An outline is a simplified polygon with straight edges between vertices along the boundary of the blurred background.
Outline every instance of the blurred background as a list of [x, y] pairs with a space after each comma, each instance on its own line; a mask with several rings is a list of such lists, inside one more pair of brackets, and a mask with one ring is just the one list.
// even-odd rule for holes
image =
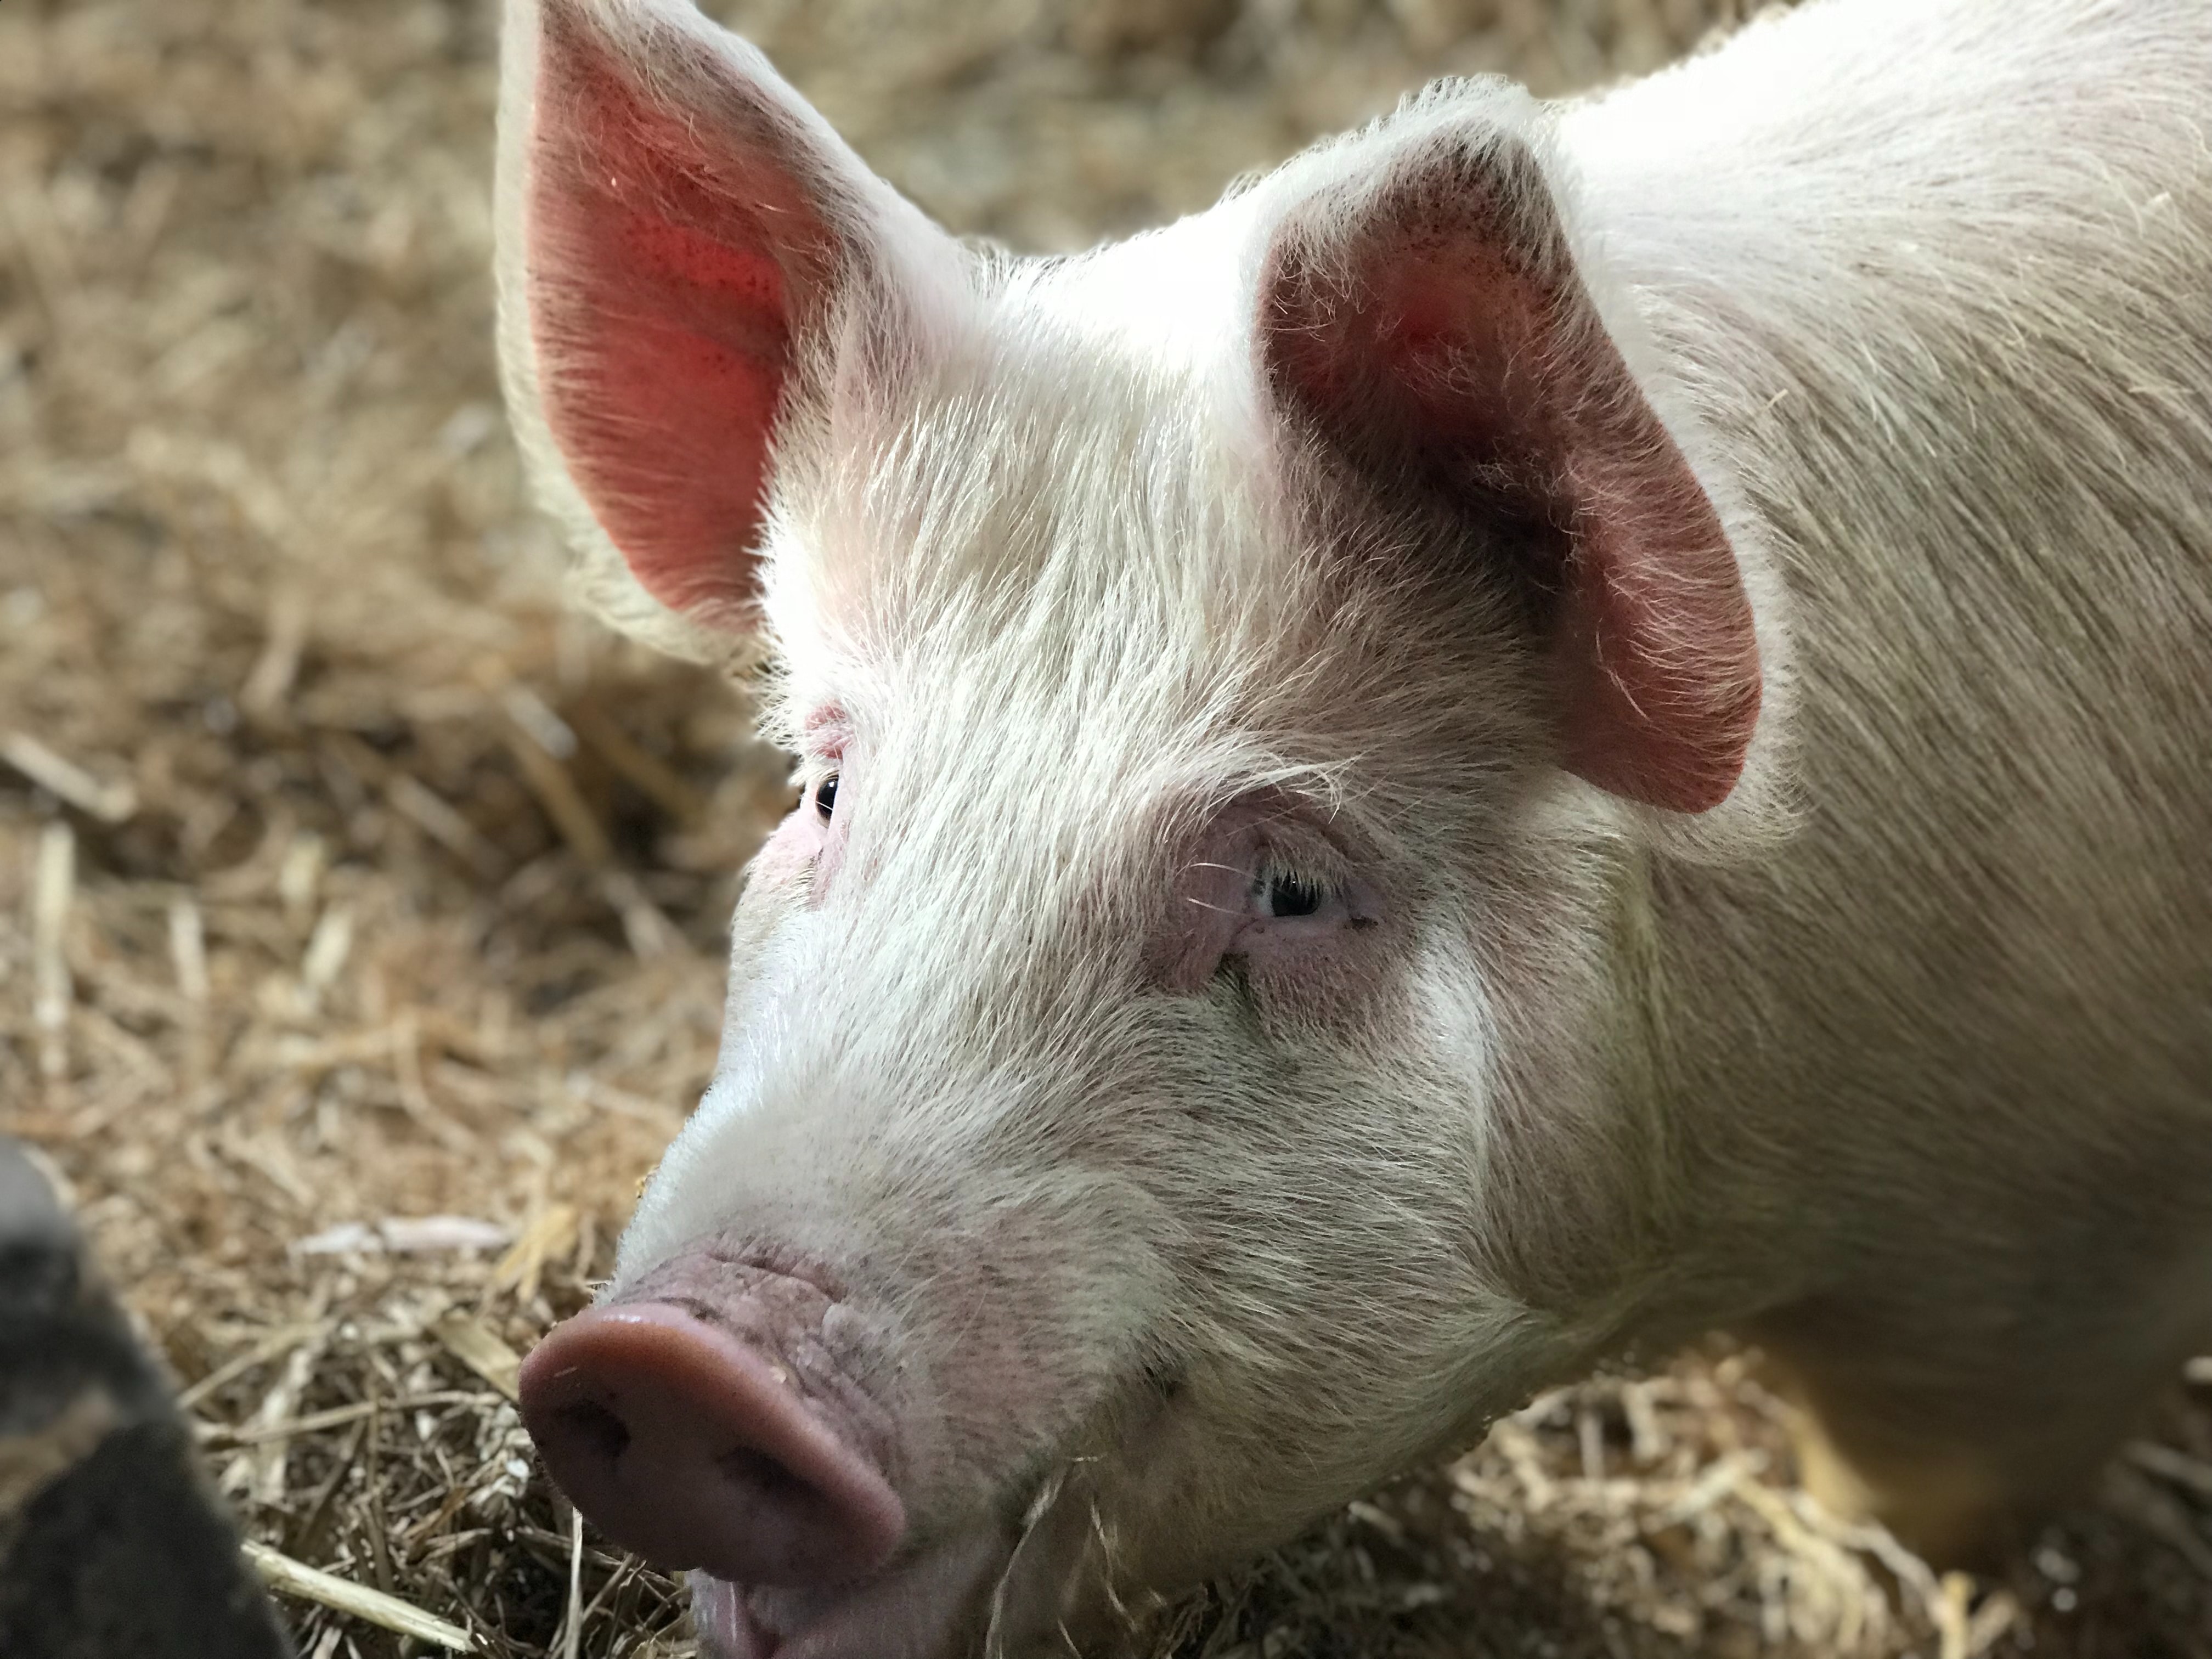
[[[0, 9], [0, 1125], [52, 1154], [106, 1273], [177, 1379], [209, 1467], [255, 1540], [427, 1615], [427, 1638], [288, 1595], [303, 1654], [381, 1659], [444, 1639], [501, 1656], [684, 1655], [691, 1645], [672, 1587], [587, 1534], [536, 1473], [510, 1404], [514, 1356], [589, 1296], [637, 1187], [707, 1078], [719, 1018], [723, 927], [744, 859], [789, 797], [783, 759], [752, 743], [741, 696], [712, 672], [654, 659], [562, 608], [560, 549], [526, 508], [493, 376], [489, 188], [496, 32], [493, 0], [10, 0]], [[1545, 1396], [1467, 1458], [1395, 1486], [1184, 1610], [1160, 1651], [1242, 1659], [1386, 1654], [1966, 1659], [1984, 1652], [2158, 1659], [2212, 1655], [2212, 1373], [2176, 1395], [2096, 1494], [1996, 1580], [1939, 1579], [1881, 1537], [1839, 1529], [1796, 1492], [1778, 1404], [1743, 1357], [1717, 1346]], [[1231, 177], [1380, 111], [1434, 74], [1502, 70], [1556, 94], [1662, 64], [1732, 19], [1729, 0], [727, 0], [709, 9], [765, 47], [874, 165], [948, 225], [1033, 250], [1065, 250], [1205, 205]]]

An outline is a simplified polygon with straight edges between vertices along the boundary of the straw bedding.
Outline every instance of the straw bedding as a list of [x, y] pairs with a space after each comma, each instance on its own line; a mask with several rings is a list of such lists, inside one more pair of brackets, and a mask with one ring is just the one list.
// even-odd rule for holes
[[[744, 858], [788, 797], [782, 760], [752, 742], [739, 696], [710, 672], [653, 659], [562, 610], [558, 550], [524, 509], [491, 374], [488, 187], [495, 48], [489, 0], [9, 0], [0, 23], [0, 1121], [58, 1159], [107, 1272], [180, 1382], [214, 1474], [258, 1544], [307, 1655], [376, 1657], [447, 1641], [509, 1659], [689, 1652], [672, 1584], [581, 1530], [534, 1468], [509, 1398], [514, 1356], [588, 1297], [637, 1185], [706, 1078], [719, 1019], [720, 933]], [[2212, 1654], [2212, 1371], [2184, 1383], [2105, 1485], [1997, 1582], [1939, 1581], [1882, 1537], [1839, 1529], [1794, 1490], [1782, 1414], [1744, 1358], [1717, 1349], [1547, 1395], [1470, 1455], [1354, 1506], [1247, 1577], [1193, 1602], [1160, 1640], [1163, 1655], [1899, 1656]], [[1506, 68], [1549, 91], [1664, 61], [1716, 21], [1711, 0], [741, 0], [725, 14], [769, 46], [872, 160], [949, 223], [1036, 248], [1066, 247], [1201, 204], [1229, 177], [1371, 112], [1436, 71]]]

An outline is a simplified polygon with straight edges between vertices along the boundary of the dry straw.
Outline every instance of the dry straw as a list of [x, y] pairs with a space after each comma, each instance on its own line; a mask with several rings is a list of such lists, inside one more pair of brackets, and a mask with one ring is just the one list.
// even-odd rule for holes
[[[536, 1471], [512, 1402], [515, 1356], [588, 1297], [635, 1189], [708, 1073], [720, 1018], [721, 927], [741, 862], [787, 795], [781, 762], [750, 744], [740, 700], [711, 674], [651, 659], [561, 611], [556, 550], [523, 508], [491, 374], [488, 161], [494, 77], [489, 0], [10, 0], [0, 9], [0, 1117], [64, 1165], [104, 1263], [179, 1378], [207, 1456], [313, 1659], [381, 1659], [415, 1641], [507, 1659], [690, 1652], [677, 1587], [580, 1528]], [[1320, 1653], [1960, 1659], [2033, 1641], [2037, 1655], [2203, 1654], [2211, 1626], [2212, 1368], [2149, 1427], [2102, 1502], [2072, 1516], [1999, 1584], [1938, 1580], [1881, 1536], [1837, 1527], [1793, 1490], [1781, 1407], [1739, 1357], [1695, 1356], [1546, 1396], [1475, 1453], [1348, 1510], [1255, 1573], [1176, 1610], [1162, 1650], [1253, 1659]], [[1054, 247], [1200, 205], [1229, 176], [1370, 112], [1433, 71], [1510, 68], [1552, 89], [1654, 64], [1691, 44], [1717, 9], [1705, 0], [745, 0], [740, 19], [897, 181], [958, 228]]]

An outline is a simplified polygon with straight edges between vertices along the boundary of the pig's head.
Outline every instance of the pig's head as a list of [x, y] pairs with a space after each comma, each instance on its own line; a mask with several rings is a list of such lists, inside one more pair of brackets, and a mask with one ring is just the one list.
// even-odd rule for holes
[[1607, 1114], [1613, 854], [1730, 797], [1760, 721], [1761, 665], [1729, 505], [1571, 230], [1539, 111], [1502, 85], [1447, 90], [1167, 231], [1074, 260], [1024, 261], [955, 242], [875, 179], [755, 53], [674, 0], [513, 0], [502, 134], [503, 343], [515, 416], [551, 504], [666, 617], [765, 641], [771, 726], [801, 757], [802, 799], [756, 859], [737, 918], [726, 1041], [716, 1079], [643, 1197], [605, 1300], [552, 1334], [525, 1368], [526, 1413], [555, 1477], [614, 1538], [696, 1577], [710, 1649], [726, 1659], [1021, 1653], [1097, 1635], [1152, 1590], [1191, 1582], [1455, 1439], [1616, 1332], [1665, 1232], [1662, 1134]]

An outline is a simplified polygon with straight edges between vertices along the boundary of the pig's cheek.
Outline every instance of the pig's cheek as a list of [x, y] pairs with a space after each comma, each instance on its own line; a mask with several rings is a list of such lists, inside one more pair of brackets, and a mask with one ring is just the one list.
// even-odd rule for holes
[[1406, 1008], [1405, 951], [1389, 923], [1362, 918], [1348, 921], [1322, 935], [1303, 937], [1260, 923], [1245, 931], [1236, 947], [1245, 960], [1247, 979], [1262, 1030], [1278, 1040], [1386, 1041], [1402, 1022], [1398, 1017]]
[[848, 838], [845, 823], [841, 817], [826, 827], [814, 863], [809, 889], [809, 903], [817, 906], [825, 901], [842, 866]]
[[748, 883], [777, 889], [805, 882], [821, 857], [827, 837], [817, 811], [804, 801], [799, 808], [788, 815], [763, 843], [754, 858]]
[[752, 867], [730, 924], [728, 1005], [733, 1014], [764, 983], [772, 983], [769, 968], [788, 921], [805, 910], [807, 896], [805, 866], [786, 871], [763, 871], [757, 863]]
[[747, 869], [744, 887], [730, 925], [728, 1006], [732, 1018], [764, 977], [775, 938], [791, 917], [802, 913], [811, 900], [812, 878], [823, 836], [819, 825], [805, 823], [802, 812], [791, 814], [761, 847]]

